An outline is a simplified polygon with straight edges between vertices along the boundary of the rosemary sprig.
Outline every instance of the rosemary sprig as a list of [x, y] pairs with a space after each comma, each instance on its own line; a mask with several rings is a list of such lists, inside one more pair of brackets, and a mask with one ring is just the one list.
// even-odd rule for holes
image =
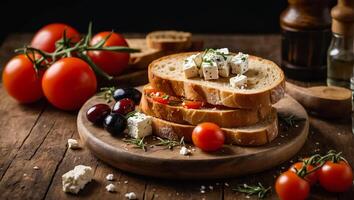
[[271, 187], [269, 187], [265, 188], [261, 183], [258, 183], [258, 185], [252, 186], [253, 185], [248, 185], [246, 184], [240, 185], [236, 188], [235, 188], [231, 190], [247, 194], [248, 195], [257, 195], [259, 199], [263, 199], [271, 189]]
[[135, 115], [135, 114], [139, 111], [136, 110], [132, 111], [125, 115], [126, 120], [127, 119]]
[[284, 115], [278, 114], [279, 119], [283, 124], [285, 129], [288, 130], [290, 128], [295, 127], [296, 124], [301, 121], [303, 121], [306, 119], [296, 117], [295, 115], [290, 115], [286, 116]]
[[139, 148], [145, 151], [145, 152], [147, 151], [145, 142], [144, 141], [145, 137], [141, 138], [124, 138], [123, 141], [127, 143], [135, 145], [136, 148]]
[[157, 138], [159, 141], [160, 142], [154, 145], [159, 146], [167, 146], [169, 150], [170, 149], [172, 150], [174, 147], [179, 146], [183, 146], [185, 145], [184, 138], [183, 136], [180, 140], [180, 141], [173, 140], [160, 138], [161, 137], [157, 137]]

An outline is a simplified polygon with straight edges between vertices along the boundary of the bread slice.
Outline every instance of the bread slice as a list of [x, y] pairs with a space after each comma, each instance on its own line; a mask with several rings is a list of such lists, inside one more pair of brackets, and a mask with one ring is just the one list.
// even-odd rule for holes
[[156, 31], [149, 33], [146, 37], [146, 39], [148, 47], [155, 49], [170, 51], [177, 51], [186, 50], [190, 48], [192, 44], [192, 34], [188, 32], [175, 31], [171, 30], [166, 30], [168, 31]]
[[[225, 107], [221, 109], [211, 108], [191, 109], [185, 108], [179, 105], [168, 105], [159, 103], [155, 101], [144, 92], [141, 99], [140, 104], [140, 109], [145, 113], [151, 116], [159, 118], [164, 120], [169, 121], [180, 124], [184, 124], [197, 125], [203, 122], [212, 122], [217, 124], [222, 127], [229, 128], [252, 125], [264, 119], [268, 116], [271, 111], [271, 106], [264, 106], [258, 110], [254, 109], [233, 109]], [[146, 89], [150, 89], [153, 87], [146, 85], [143, 91]]]
[[[256, 146], [263, 145], [269, 143], [277, 137], [278, 133], [278, 126], [277, 113], [275, 108], [273, 108], [270, 115], [264, 120], [254, 125], [237, 128], [222, 128], [225, 135], [226, 141], [227, 144], [231, 144], [245, 146]], [[185, 125], [171, 122], [154, 117], [153, 116], [152, 125], [154, 134], [160, 137], [166, 138], [174, 140], [180, 140], [183, 136], [185, 141], [190, 142], [192, 141], [191, 137], [193, 129], [196, 127], [192, 125]]]
[[151, 62], [165, 55], [167, 55], [164, 51], [157, 49], [153, 49], [148, 47], [145, 39], [138, 38], [134, 39], [127, 39], [127, 44], [128, 42], [129, 47], [134, 48], [140, 49], [142, 51], [135, 53], [131, 53], [130, 55], [130, 59], [129, 63], [130, 67], [138, 69], [146, 69]]
[[174, 96], [181, 96], [191, 100], [198, 100], [207, 102], [214, 105], [222, 105], [233, 108], [256, 109], [275, 103], [283, 97], [285, 92], [285, 80], [283, 72], [274, 62], [254, 56], [249, 56], [249, 69], [245, 74], [248, 78], [247, 83], [247, 87], [244, 89], [233, 88], [229, 83], [229, 78], [220, 78], [216, 80], [205, 81], [203, 78], [197, 77], [190, 79], [185, 78], [183, 71], [183, 61], [189, 56], [199, 52], [191, 52], [187, 53], [183, 53], [166, 56], [152, 62], [149, 66], [149, 73], [148, 71], [150, 85], [158, 90]]

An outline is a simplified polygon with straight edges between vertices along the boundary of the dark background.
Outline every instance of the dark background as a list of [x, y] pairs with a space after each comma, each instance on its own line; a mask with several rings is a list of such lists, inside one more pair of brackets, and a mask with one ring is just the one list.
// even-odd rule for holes
[[92, 20], [94, 23], [94, 30], [98, 31], [105, 30], [114, 30], [120, 32], [147, 32], [159, 29], [175, 29], [189, 31], [197, 33], [245, 33], [249, 34], [266, 33], [275, 33], [279, 32], [279, 16], [281, 12], [285, 8], [287, 4], [286, 0], [217, 0], [211, 1], [189, 0], [156, 1], [148, 0], [122, 0], [110, 1], [98, 0], [94, 1], [76, 0], [56, 0], [38, 1], [34, 0], [18, 1], [0, 0], [0, 22], [1, 26], [0, 37], [0, 43], [9, 34], [16, 32], [34, 32], [46, 24], [56, 22], [61, 22], [70, 24], [81, 32], [86, 32], [88, 22]]

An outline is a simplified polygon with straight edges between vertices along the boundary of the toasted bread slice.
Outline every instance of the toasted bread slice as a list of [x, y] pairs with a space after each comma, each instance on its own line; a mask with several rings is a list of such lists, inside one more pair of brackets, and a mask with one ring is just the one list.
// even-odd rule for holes
[[186, 50], [190, 48], [192, 44], [192, 34], [188, 32], [184, 32], [178, 31], [169, 30], [167, 31], [155, 31], [150, 33], [146, 36], [146, 40], [148, 47], [155, 49], [163, 50], [168, 51], [177, 51]]
[[[145, 113], [151, 116], [176, 123], [181, 124], [197, 125], [203, 122], [212, 122], [217, 124], [222, 127], [229, 128], [233, 128], [242, 126], [246, 126], [254, 124], [264, 119], [268, 116], [271, 111], [271, 106], [264, 106], [258, 110], [254, 109], [234, 109], [223, 107], [222, 109], [212, 108], [189, 109], [184, 107], [180, 105], [171, 105], [159, 103], [155, 101], [144, 92], [144, 94], [141, 99], [140, 105], [140, 109]], [[146, 89], [151, 89], [151, 86], [148, 85], [143, 88]]]
[[[237, 128], [222, 128], [226, 139], [226, 144], [232, 144], [244, 146], [257, 146], [266, 144], [270, 142], [275, 139], [278, 134], [278, 126], [277, 113], [275, 108], [273, 108], [270, 115], [264, 120], [254, 125]], [[192, 141], [191, 137], [193, 130], [196, 127], [192, 125], [185, 125], [171, 122], [154, 117], [153, 116], [152, 125], [154, 134], [160, 137], [176, 140], [180, 140], [183, 136], [185, 141], [190, 142]]]
[[140, 52], [130, 54], [130, 58], [129, 65], [134, 68], [142, 69], [146, 69], [150, 63], [154, 60], [159, 58], [165, 55], [167, 55], [164, 51], [157, 49], [153, 49], [148, 47], [145, 39], [139, 39], [141, 38], [137, 39], [127, 39], [127, 41], [129, 45], [129, 47], [134, 48], [140, 49]]
[[158, 90], [174, 96], [181, 96], [191, 100], [198, 100], [207, 102], [213, 105], [222, 105], [233, 108], [254, 109], [258, 109], [261, 107], [268, 106], [275, 103], [283, 97], [285, 92], [285, 78], [283, 72], [274, 62], [254, 56], [249, 56], [249, 69], [245, 74], [247, 77], [247, 88], [241, 89], [232, 87], [229, 83], [229, 77], [225, 78], [221, 77], [219, 79], [206, 81], [203, 78], [197, 77], [189, 79], [185, 78], [183, 71], [183, 61], [189, 56], [199, 52], [191, 52], [187, 53], [183, 53], [166, 56], [152, 62], [149, 66], [149, 81], [152, 87]]

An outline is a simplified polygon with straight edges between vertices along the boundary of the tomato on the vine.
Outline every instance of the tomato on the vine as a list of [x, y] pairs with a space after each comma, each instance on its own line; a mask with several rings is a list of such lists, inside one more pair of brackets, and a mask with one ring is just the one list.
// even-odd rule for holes
[[[114, 76], [119, 75], [123, 70], [127, 68], [129, 62], [130, 54], [128, 53], [113, 52], [105, 51], [89, 51], [88, 56], [92, 59], [95, 64], [108, 74]], [[117, 33], [105, 32], [100, 32], [93, 37], [90, 43], [92, 46], [96, 44], [107, 37], [109, 34], [110, 36], [103, 46], [105, 47], [110, 46], [124, 46], [128, 47], [128, 45], [126, 41], [123, 36]]]
[[32, 47], [48, 52], [54, 52], [56, 48], [56, 42], [62, 38], [63, 38], [64, 31], [64, 29], [66, 33], [66, 37], [71, 40], [71, 42], [75, 43], [79, 41], [80, 39], [80, 35], [78, 31], [72, 27], [68, 25], [60, 23], [52, 23], [54, 24], [49, 24], [43, 27], [36, 33], [31, 42], [31, 47]]
[[213, 123], [207, 122], [205, 122], [200, 124], [195, 127], [192, 133], [192, 140], [194, 144], [196, 146], [204, 151], [215, 151], [219, 149], [224, 145], [225, 137], [223, 132], [219, 126]]
[[16, 56], [9, 61], [6, 65], [3, 71], [2, 78], [4, 87], [8, 94], [21, 103], [31, 103], [36, 101], [40, 99], [43, 95], [41, 84], [41, 80], [43, 75], [43, 71], [41, 69], [37, 74], [33, 64], [29, 58], [25, 55], [21, 54]]
[[297, 175], [295, 172], [291, 171], [287, 171], [283, 173], [277, 178], [275, 185], [276, 192], [280, 199], [283, 200], [303, 200], [307, 198], [309, 194], [310, 190], [310, 184], [305, 180]]
[[[304, 179], [310, 183], [310, 185], [314, 185], [317, 182], [318, 178], [318, 170], [315, 171], [305, 176]], [[294, 172], [298, 171], [303, 167], [304, 163], [305, 162], [298, 162], [294, 164], [289, 168], [289, 170]], [[310, 165], [309, 164], [306, 168], [306, 171], [309, 172], [314, 169], [314, 166]]]
[[353, 177], [352, 170], [350, 166], [347, 162], [343, 161], [335, 162], [331, 161], [327, 161], [321, 168], [319, 171], [319, 179], [320, 185], [328, 191], [333, 192], [343, 192], [349, 190], [353, 183]]
[[80, 108], [84, 103], [87, 100], [94, 95], [97, 89], [97, 84], [96, 77], [93, 71], [87, 63], [82, 60], [78, 58], [71, 57], [61, 59], [53, 64], [45, 73], [42, 80], [42, 86], [44, 94], [50, 103], [59, 108], [65, 110], [76, 110]]

